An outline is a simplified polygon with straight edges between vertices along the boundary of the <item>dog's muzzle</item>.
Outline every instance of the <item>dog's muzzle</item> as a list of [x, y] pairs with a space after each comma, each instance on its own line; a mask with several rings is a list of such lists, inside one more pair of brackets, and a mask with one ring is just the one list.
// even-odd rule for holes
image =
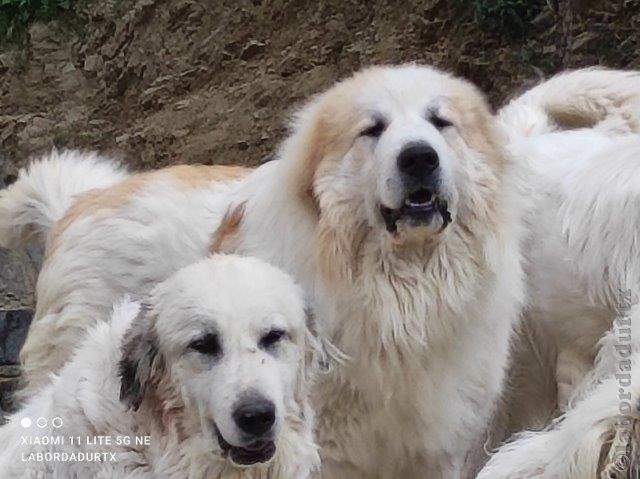
[[274, 456], [276, 449], [274, 441], [270, 440], [258, 440], [241, 447], [232, 445], [226, 441], [216, 426], [215, 430], [218, 442], [223, 454], [227, 457], [234, 463], [243, 466], [248, 466], [260, 463], [268, 462]]
[[398, 222], [402, 220], [407, 220], [410, 226], [426, 226], [430, 224], [438, 214], [442, 217], [442, 231], [452, 221], [451, 214], [448, 209], [448, 202], [427, 189], [422, 188], [406, 196], [403, 205], [399, 208], [394, 209], [381, 205], [380, 210], [383, 219], [387, 230], [391, 233], [396, 233]]
[[439, 195], [440, 183], [439, 158], [437, 152], [428, 144], [423, 142], [411, 143], [403, 148], [397, 159], [397, 168], [400, 175], [405, 192], [403, 203], [399, 208], [391, 208], [383, 205], [379, 208], [387, 229], [391, 233], [396, 233], [399, 220], [405, 220], [409, 226], [428, 226], [438, 214], [442, 217], [442, 230], [451, 222], [451, 215], [448, 209], [448, 202]]

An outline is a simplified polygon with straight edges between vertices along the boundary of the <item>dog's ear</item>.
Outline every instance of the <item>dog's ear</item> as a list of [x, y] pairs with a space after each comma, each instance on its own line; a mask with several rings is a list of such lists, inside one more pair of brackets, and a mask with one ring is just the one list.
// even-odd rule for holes
[[335, 161], [348, 151], [353, 142], [352, 135], [349, 130], [356, 123], [350, 110], [343, 108], [345, 102], [343, 96], [323, 94], [315, 98], [305, 105], [294, 117], [292, 133], [282, 146], [279, 155], [282, 160], [290, 162], [288, 169], [290, 176], [289, 180], [296, 195], [318, 212], [320, 206], [314, 192], [314, 182], [324, 160]]
[[312, 383], [317, 374], [323, 374], [331, 371], [334, 364], [345, 364], [350, 358], [331, 343], [318, 328], [315, 317], [314, 308], [308, 304], [305, 309], [306, 319], [306, 325], [302, 341], [302, 352], [299, 368], [296, 398], [300, 404], [304, 404], [311, 388], [310, 383]]
[[302, 336], [299, 341], [299, 346], [301, 350], [300, 359], [298, 365], [297, 379], [294, 397], [303, 417], [306, 416], [307, 412], [310, 407], [309, 396], [313, 379], [319, 370], [320, 356], [320, 344], [317, 340], [314, 331], [314, 317], [312, 308], [308, 305], [305, 309], [306, 323], [304, 327]]
[[314, 307], [308, 302], [305, 308], [306, 327], [305, 332], [304, 346], [305, 356], [303, 365], [307, 373], [316, 370], [322, 371], [327, 370], [329, 366], [323, 350], [317, 325]]
[[295, 117], [293, 133], [286, 141], [281, 152], [281, 157], [294, 162], [290, 166], [292, 186], [297, 195], [301, 199], [314, 210], [320, 209], [313, 191], [314, 176], [325, 154], [329, 140], [329, 127], [321, 99], [316, 99], [305, 106]]
[[158, 350], [158, 344], [151, 307], [143, 303], [138, 314], [125, 334], [122, 349], [122, 356], [119, 363], [119, 374], [121, 382], [120, 399], [130, 408], [137, 411], [145, 397], [145, 392], [151, 383], [158, 380], [164, 367], [164, 361]]

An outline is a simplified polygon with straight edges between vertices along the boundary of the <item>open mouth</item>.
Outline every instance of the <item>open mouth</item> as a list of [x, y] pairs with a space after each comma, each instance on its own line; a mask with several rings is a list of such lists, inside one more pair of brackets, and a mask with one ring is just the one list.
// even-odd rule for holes
[[430, 224], [436, 214], [441, 215], [443, 223], [441, 230], [444, 230], [451, 221], [451, 215], [448, 209], [447, 201], [439, 197], [430, 190], [425, 188], [420, 188], [407, 196], [402, 206], [393, 210], [381, 204], [380, 210], [387, 229], [391, 234], [397, 231], [397, 222], [404, 219], [409, 219], [411, 226], [422, 226]]
[[224, 439], [217, 427], [215, 429], [219, 445], [222, 450], [224, 455], [228, 456], [233, 462], [239, 465], [247, 466], [259, 463], [264, 463], [269, 461], [275, 453], [276, 447], [274, 441], [263, 440], [259, 440], [242, 447], [231, 445]]

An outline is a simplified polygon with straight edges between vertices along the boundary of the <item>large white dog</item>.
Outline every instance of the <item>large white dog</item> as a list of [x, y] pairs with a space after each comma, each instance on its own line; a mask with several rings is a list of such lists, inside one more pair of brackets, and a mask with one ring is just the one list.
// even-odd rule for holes
[[313, 414], [308, 401], [313, 339], [308, 333], [302, 292], [285, 273], [255, 258], [221, 255], [188, 266], [157, 286], [143, 303], [126, 300], [116, 305], [110, 319], [93, 327], [58, 375], [0, 430], [0, 476], [6, 479], [164, 478], [277, 479], [305, 478], [319, 466], [319, 455], [313, 439]]
[[[599, 470], [604, 469], [602, 478], [640, 477], [640, 428], [640, 384], [640, 305], [640, 135], [640, 73], [599, 70], [584, 70], [561, 75], [533, 89], [504, 108], [498, 115], [510, 136], [512, 155], [529, 167], [528, 188], [535, 201], [528, 217], [530, 228], [527, 251], [530, 300], [527, 321], [541, 332], [537, 352], [553, 362], [558, 418], [543, 431], [522, 433], [496, 453], [479, 477], [483, 479], [579, 479], [596, 478]], [[548, 403], [539, 390], [528, 389], [519, 395], [531, 394], [541, 403]], [[525, 380], [518, 383], [524, 388], [528, 386]]]
[[500, 396], [509, 353], [509, 339], [523, 300], [519, 215], [521, 205], [513, 180], [512, 162], [503, 150], [503, 140], [482, 95], [468, 83], [426, 66], [368, 68], [316, 97], [301, 110], [276, 160], [250, 173], [211, 167], [179, 167], [122, 179], [122, 172], [102, 165], [103, 182], [115, 184], [109, 189], [94, 192], [96, 164], [76, 154], [55, 154], [32, 165], [0, 198], [0, 243], [15, 245], [33, 235], [48, 237], [46, 259], [39, 279], [37, 312], [23, 354], [31, 392], [46, 385], [49, 372], [60, 369], [92, 319], [101, 316], [117, 296], [127, 291], [144, 292], [179, 268], [202, 257], [211, 249], [258, 256], [289, 271], [316, 300], [319, 334], [336, 346], [334, 366], [321, 378], [314, 394], [324, 478], [459, 478], [471, 450], [484, 442], [483, 433]]

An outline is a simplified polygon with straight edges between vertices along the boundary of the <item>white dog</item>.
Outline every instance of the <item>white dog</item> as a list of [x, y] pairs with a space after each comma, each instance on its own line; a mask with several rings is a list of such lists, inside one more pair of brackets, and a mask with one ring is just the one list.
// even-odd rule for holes
[[[115, 297], [128, 291], [144, 292], [182, 266], [204, 256], [208, 250], [229, 251], [261, 257], [293, 274], [317, 303], [319, 332], [343, 353], [330, 372], [322, 376], [315, 393], [324, 478], [459, 478], [472, 449], [483, 445], [483, 433], [500, 396], [509, 353], [509, 339], [523, 299], [519, 217], [520, 199], [516, 194], [510, 160], [482, 95], [470, 84], [428, 67], [412, 65], [366, 69], [319, 95], [302, 109], [277, 159], [249, 173], [236, 169], [180, 167], [134, 176], [122, 182], [117, 168], [107, 176], [116, 185], [103, 191], [85, 192], [94, 185], [72, 187], [91, 174], [92, 165], [79, 167], [80, 155], [55, 155], [32, 165], [0, 198], [0, 243], [17, 243], [34, 231], [48, 236], [47, 255], [39, 280], [37, 313], [22, 354], [32, 391], [46, 384], [48, 373], [61, 367], [93, 317], [109, 308]], [[49, 214], [50, 188], [78, 198], [63, 217]], [[54, 164], [62, 173], [45, 174]]]
[[222, 255], [191, 264], [153, 289], [148, 301], [140, 303], [127, 300], [115, 306], [110, 322], [101, 322], [93, 328], [57, 376], [0, 430], [0, 476], [4, 478], [178, 478], [306, 478], [320, 463], [313, 437], [313, 415], [308, 403], [311, 339], [307, 332], [302, 292], [285, 273], [257, 259]]
[[[637, 372], [640, 367], [640, 227], [640, 106], [640, 74], [636, 72], [584, 70], [558, 76], [526, 93], [500, 111], [500, 118], [510, 133], [512, 154], [531, 168], [528, 183], [534, 202], [529, 216], [528, 265], [530, 304], [527, 320], [542, 332], [541, 339], [548, 342], [537, 351], [553, 352], [559, 418], [542, 431], [521, 433], [496, 453], [479, 477], [489, 479], [515, 479], [544, 478], [583, 479], [596, 477], [599, 470], [610, 464], [602, 477], [640, 477], [640, 450], [630, 450], [631, 442], [640, 445], [640, 431], [632, 421], [640, 419], [640, 383]], [[528, 391], [542, 401], [540, 391]]]

